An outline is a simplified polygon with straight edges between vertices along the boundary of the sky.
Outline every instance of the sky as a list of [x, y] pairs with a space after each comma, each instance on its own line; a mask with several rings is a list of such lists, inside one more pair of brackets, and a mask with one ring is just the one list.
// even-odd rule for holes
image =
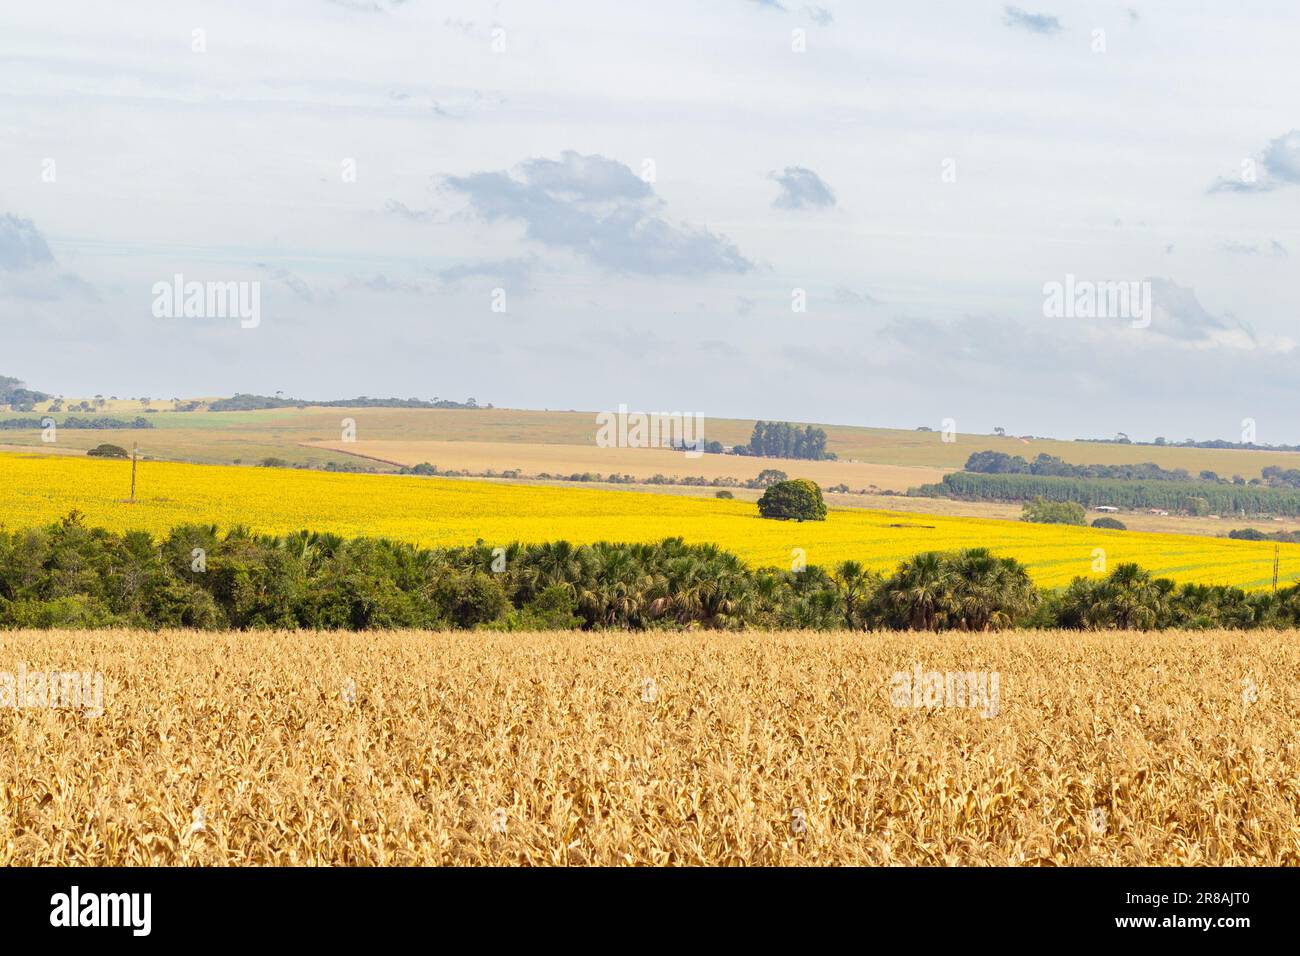
[[[664, 0], [651, 4], [350, 0], [66, 2], [3, 5], [0, 28], [0, 371], [54, 394], [183, 397], [249, 392], [326, 399], [357, 396], [438, 397], [523, 408], [630, 409], [908, 428], [954, 420], [957, 430], [1053, 436], [1239, 440], [1248, 419], [1260, 443], [1300, 443], [1300, 412], [1292, 401], [1300, 357], [1300, 125], [1299, 8], [1291, 3], [1049, 3]], [[257, 289], [258, 321], [157, 305], [176, 277]], [[1149, 316], [1046, 308], [1049, 286], [1127, 282], [1150, 293]]]

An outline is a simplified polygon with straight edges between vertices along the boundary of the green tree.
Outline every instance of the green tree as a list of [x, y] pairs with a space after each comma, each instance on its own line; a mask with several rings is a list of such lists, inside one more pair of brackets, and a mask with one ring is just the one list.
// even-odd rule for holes
[[754, 487], [761, 487], [765, 488], [782, 481], [786, 481], [788, 477], [785, 472], [777, 469], [763, 469], [758, 474], [753, 481]]
[[508, 611], [505, 616], [482, 625], [485, 629], [508, 631], [541, 631], [570, 630], [582, 624], [582, 618], [576, 615], [573, 597], [568, 589], [559, 585], [553, 585], [546, 588], [520, 609]]
[[1147, 630], [1156, 627], [1160, 620], [1167, 587], [1152, 579], [1149, 573], [1133, 563], [1124, 563], [1116, 566], [1098, 590], [1095, 604], [1089, 610], [1089, 625], [1093, 627], [1114, 627], [1122, 630], [1131, 629]]
[[1086, 524], [1086, 512], [1082, 505], [1072, 501], [1048, 501], [1040, 496], [1024, 504], [1021, 520], [1029, 522], [1081, 525]]
[[772, 484], [758, 501], [759, 513], [765, 518], [791, 519], [799, 521], [812, 520], [826, 520], [827, 510], [819, 485], [809, 479], [789, 479]]
[[1126, 526], [1120, 521], [1112, 517], [1107, 516], [1103, 516], [1092, 521], [1091, 526], [1097, 528], [1113, 530], [1126, 530]]
[[850, 629], [864, 629], [870, 626], [871, 620], [870, 609], [872, 600], [880, 588], [882, 581], [880, 575], [868, 570], [859, 562], [850, 560], [839, 564], [833, 577], [833, 582], [840, 599], [844, 613], [844, 626]]
[[936, 552], [925, 552], [901, 563], [895, 574], [885, 581], [880, 591], [887, 621], [890, 625], [919, 630], [936, 630], [946, 615], [952, 608], [952, 570], [942, 555]]
[[985, 548], [964, 549], [949, 560], [953, 592], [949, 602], [956, 625], [964, 630], [984, 631], [1009, 627], [1033, 609], [1038, 601], [1038, 594], [1025, 567], [1011, 557], [998, 558]]
[[88, 456], [110, 458], [125, 459], [130, 457], [128, 452], [123, 448], [119, 446], [105, 443], [96, 446], [90, 449], [86, 453]]
[[509, 603], [501, 584], [495, 576], [479, 572], [459, 573], [452, 572], [444, 576], [436, 585], [435, 594], [439, 606], [445, 608], [452, 623], [457, 627], [470, 628], [495, 621], [504, 614]]

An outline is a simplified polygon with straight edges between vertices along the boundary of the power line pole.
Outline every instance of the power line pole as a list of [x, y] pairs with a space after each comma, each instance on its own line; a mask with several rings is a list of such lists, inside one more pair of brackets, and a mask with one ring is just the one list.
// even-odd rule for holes
[[1278, 586], [1280, 554], [1280, 545], [1275, 544], [1275, 551], [1273, 567], [1273, 574], [1272, 583], [1273, 593], [1276, 594]]
[[[131, 483], [131, 493], [130, 502], [135, 504], [136, 496], [136, 468], [138, 448], [138, 443], [133, 443], [132, 460]], [[1276, 583], [1276, 573], [1275, 575], [1275, 585]]]

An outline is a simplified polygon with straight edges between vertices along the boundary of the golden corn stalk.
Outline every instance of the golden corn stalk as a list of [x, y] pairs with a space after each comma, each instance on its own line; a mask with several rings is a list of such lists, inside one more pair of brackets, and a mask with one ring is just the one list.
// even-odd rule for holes
[[[1010, 633], [989, 635], [827, 634], [144, 633], [0, 632], [0, 672], [100, 672], [104, 679], [103, 715], [65, 706], [0, 706], [7, 757], [0, 764], [0, 864], [13, 865], [892, 865], [1247, 865], [1300, 863], [1300, 739], [1296, 734], [1300, 633]], [[899, 703], [898, 679], [919, 673], [998, 675], [996, 708], [961, 706], [942, 687]]]

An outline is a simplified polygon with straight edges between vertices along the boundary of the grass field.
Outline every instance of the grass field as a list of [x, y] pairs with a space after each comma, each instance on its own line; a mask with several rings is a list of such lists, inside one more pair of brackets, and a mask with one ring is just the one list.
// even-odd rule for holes
[[[793, 865], [1300, 865], [1300, 744], [1294, 731], [1300, 702], [1300, 633], [1064, 634], [1030, 632], [987, 635], [775, 634], [213, 634], [110, 632], [0, 632], [0, 670], [102, 672], [102, 717], [67, 709], [0, 709], [9, 758], [0, 762], [0, 865], [520, 864]], [[894, 673], [910, 674], [923, 671], [981, 671], [994, 708], [895, 706]]]
[[441, 469], [476, 472], [519, 470], [525, 475], [582, 473], [625, 474], [644, 479], [658, 474], [681, 477], [700, 476], [709, 479], [728, 477], [743, 481], [754, 478], [764, 469], [779, 469], [791, 476], [810, 478], [823, 487], [844, 484], [854, 490], [876, 489], [900, 491], [941, 480], [945, 472], [941, 469], [841, 461], [808, 461], [709, 454], [688, 458], [683, 452], [657, 448], [622, 448], [555, 444], [457, 441], [439, 442], [377, 440], [319, 443], [315, 447], [409, 467], [426, 461]]
[[[128, 433], [65, 430], [59, 433], [59, 441], [81, 449], [118, 436], [124, 441], [140, 440], [142, 452], [159, 458], [210, 463], [253, 462], [270, 455], [302, 463], [346, 460], [346, 456], [306, 447], [302, 443], [339, 441], [344, 417], [355, 421], [359, 441], [452, 441], [595, 446], [595, 412], [568, 411], [341, 408], [308, 407], [246, 412], [171, 412], [171, 401], [154, 401], [155, 414], [146, 415], [156, 428]], [[1223, 476], [1257, 477], [1263, 466], [1300, 467], [1300, 453], [1142, 446], [1003, 437], [961, 431], [960, 419], [954, 442], [942, 442], [938, 423], [929, 423], [935, 432], [820, 424], [828, 434], [828, 448], [842, 459], [886, 465], [959, 470], [974, 451], [996, 450], [1031, 458], [1040, 453], [1053, 454], [1075, 464], [1117, 464], [1153, 461], [1167, 468], [1185, 468], [1193, 474], [1209, 469]], [[705, 437], [728, 445], [748, 442], [753, 420], [706, 418]], [[39, 431], [0, 433], [5, 443], [40, 444]], [[109, 414], [128, 418], [144, 412], [138, 403], [121, 402]], [[0, 413], [0, 417], [42, 417], [40, 412]], [[498, 470], [514, 467], [503, 463]]]
[[[690, 543], [717, 543], [754, 565], [789, 567], [799, 548], [808, 564], [830, 565], [851, 558], [883, 571], [921, 551], [983, 546], [1024, 561], [1037, 584], [1059, 587], [1075, 577], [1095, 574], [1096, 549], [1103, 548], [1108, 567], [1129, 560], [1175, 580], [1259, 588], [1270, 585], [1274, 550], [1272, 543], [1131, 532], [883, 511], [834, 510], [826, 522], [784, 522], [761, 519], [750, 502], [565, 487], [529, 486], [397, 476], [333, 474], [299, 470], [222, 467], [152, 462], [140, 465], [137, 503], [128, 503], [131, 462], [52, 456], [0, 455], [0, 523], [14, 529], [54, 521], [76, 507], [90, 523], [117, 531], [139, 529], [161, 534], [182, 523], [242, 524], [270, 534], [309, 529], [438, 545], [566, 539], [577, 544], [601, 540], [650, 541], [678, 535]], [[1281, 583], [1300, 580], [1300, 545], [1281, 545]]]

